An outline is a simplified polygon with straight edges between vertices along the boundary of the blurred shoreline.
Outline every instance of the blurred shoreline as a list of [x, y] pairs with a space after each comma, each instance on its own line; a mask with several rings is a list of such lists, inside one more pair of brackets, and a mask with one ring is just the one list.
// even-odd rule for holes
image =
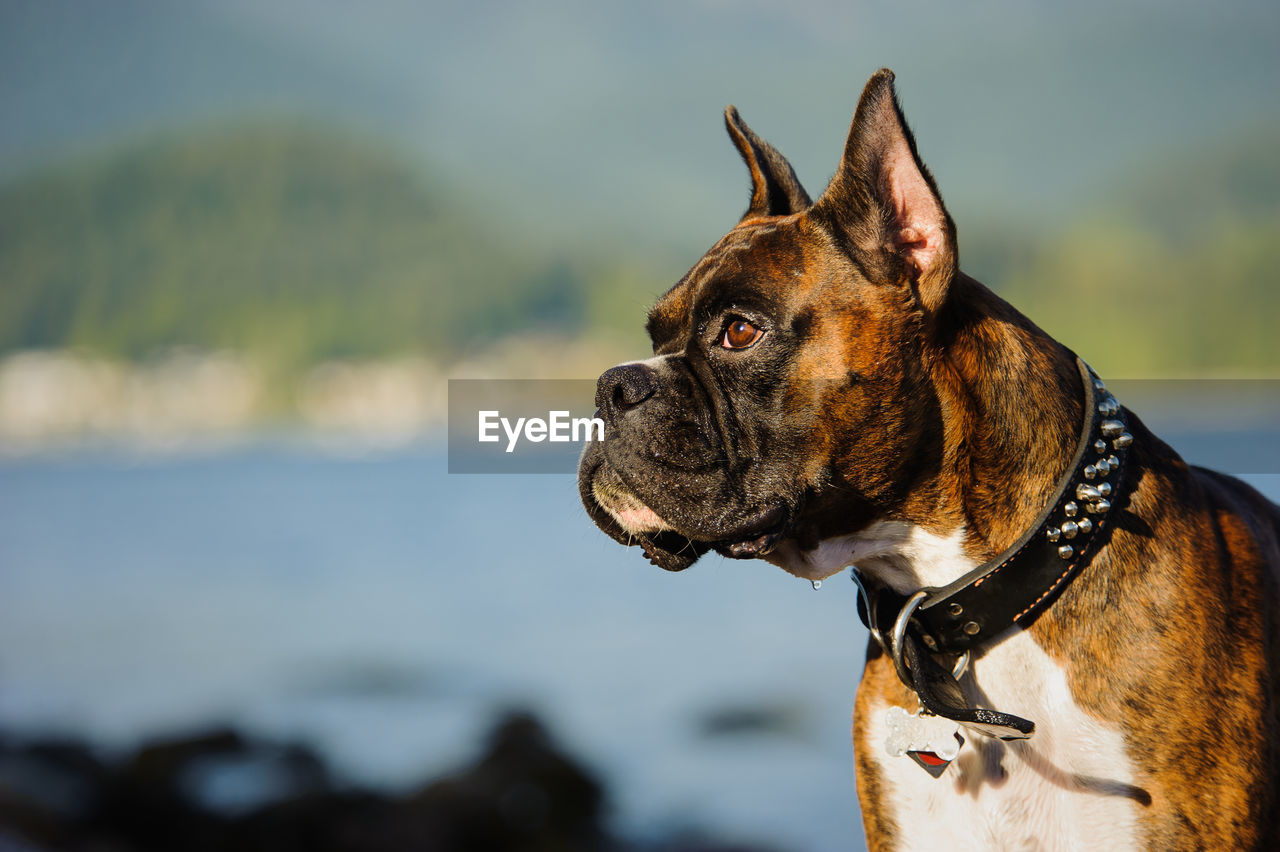
[[[604, 369], [637, 353], [601, 342], [532, 335], [506, 339], [480, 354], [446, 363], [416, 354], [377, 359], [325, 361], [283, 373], [245, 354], [177, 346], [144, 361], [127, 361], [70, 349], [23, 350], [0, 355], [0, 458], [93, 449], [154, 453], [211, 452], [257, 442], [279, 440], [347, 452], [390, 450], [442, 441], [447, 428], [448, 379], [572, 379], [592, 381]], [[1199, 432], [1265, 428], [1280, 420], [1280, 373], [1262, 370], [1206, 371], [1160, 376], [1110, 378], [1128, 406], [1155, 427]]]
[[447, 379], [593, 379], [604, 368], [623, 359], [625, 353], [593, 340], [571, 341], [545, 336], [525, 336], [500, 342], [485, 352], [446, 364], [415, 353], [382, 359], [328, 360], [283, 375], [253, 357], [231, 351], [176, 347], [144, 361], [133, 362], [70, 349], [23, 350], [0, 356], [0, 456], [17, 456], [102, 447], [157, 453], [212, 450], [276, 436], [349, 449], [393, 449], [442, 439], [447, 421]]

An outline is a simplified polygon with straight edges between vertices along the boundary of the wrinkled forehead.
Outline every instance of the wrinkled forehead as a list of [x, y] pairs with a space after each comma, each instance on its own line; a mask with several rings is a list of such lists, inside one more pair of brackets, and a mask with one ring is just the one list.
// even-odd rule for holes
[[744, 221], [733, 229], [705, 254], [685, 276], [657, 301], [649, 313], [647, 329], [655, 345], [686, 338], [700, 318], [731, 308], [752, 309], [776, 313], [798, 282], [804, 279], [812, 265], [800, 217], [788, 216]]

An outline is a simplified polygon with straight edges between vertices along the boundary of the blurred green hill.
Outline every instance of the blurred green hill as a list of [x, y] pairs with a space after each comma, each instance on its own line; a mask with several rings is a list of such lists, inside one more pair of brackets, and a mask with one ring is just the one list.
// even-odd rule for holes
[[529, 248], [468, 210], [460, 193], [408, 166], [391, 153], [324, 131], [295, 127], [260, 127], [172, 137], [11, 183], [0, 192], [0, 348], [77, 347], [111, 356], [138, 358], [173, 344], [239, 350], [284, 366], [337, 357], [376, 357], [410, 350], [441, 357], [517, 331], [541, 330], [573, 336], [583, 331], [585, 300], [581, 275], [566, 260]]
[[[448, 362], [504, 337], [533, 333], [569, 339], [595, 335], [639, 352], [645, 306], [681, 274], [695, 256], [604, 248], [583, 211], [582, 238], [536, 243], [494, 211], [475, 210], [462, 190], [407, 163], [396, 154], [316, 127], [276, 126], [197, 132], [166, 137], [10, 182], [0, 190], [0, 350], [72, 347], [130, 360], [179, 344], [239, 351], [286, 373], [331, 358], [377, 358], [411, 351]], [[1280, 130], [1269, 128], [1170, 157], [1112, 183], [1110, 192], [1063, 230], [1043, 233], [998, 222], [959, 222], [963, 265], [1108, 374], [1280, 368], [1280, 185]], [[741, 199], [726, 200], [726, 227]]]

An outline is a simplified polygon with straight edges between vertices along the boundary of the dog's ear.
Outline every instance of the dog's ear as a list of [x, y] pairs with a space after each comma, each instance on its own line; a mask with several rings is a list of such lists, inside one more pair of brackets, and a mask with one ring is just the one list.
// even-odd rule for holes
[[743, 218], [792, 214], [808, 209], [812, 202], [786, 158], [772, 146], [757, 136], [741, 118], [736, 108], [730, 104], [725, 111], [725, 122], [727, 130], [750, 172], [753, 187], [750, 205]]
[[883, 68], [870, 79], [861, 96], [838, 171], [813, 208], [814, 215], [826, 221], [858, 251], [881, 261], [873, 265], [894, 278], [905, 276], [917, 291], [925, 310], [936, 311], [945, 302], [947, 289], [956, 269], [955, 229], [929, 172], [922, 162], [895, 95], [893, 71]]

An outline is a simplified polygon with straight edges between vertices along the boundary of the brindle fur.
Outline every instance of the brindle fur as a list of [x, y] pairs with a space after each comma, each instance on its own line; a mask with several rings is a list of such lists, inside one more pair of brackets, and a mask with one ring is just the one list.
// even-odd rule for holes
[[[999, 553], [1032, 524], [1071, 458], [1082, 416], [1082, 392], [1073, 354], [980, 283], [958, 271], [955, 230], [895, 101], [892, 73], [881, 71], [864, 89], [839, 171], [818, 201], [812, 204], [783, 156], [748, 129], [731, 107], [725, 121], [753, 177], [752, 201], [741, 221], [653, 307], [647, 324], [654, 343], [653, 398], [632, 410], [615, 409], [603, 376], [601, 407], [611, 426], [604, 446], [588, 449], [582, 464], [583, 497], [594, 520], [619, 541], [641, 543], [652, 560], [669, 569], [684, 568], [711, 547], [757, 531], [750, 520], [786, 513], [785, 541], [800, 553], [886, 518], [945, 533], [963, 527], [965, 554], [979, 563]], [[1080, 708], [1120, 729], [1135, 773], [1132, 785], [1062, 775], [1061, 783], [1131, 799], [1139, 810], [1140, 842], [1152, 849], [1260, 849], [1280, 835], [1278, 706], [1280, 509], [1236, 479], [1187, 465], [1130, 413], [1134, 441], [1110, 537], [1085, 570], [1028, 629], [1035, 642], [1063, 669]], [[859, 792], [870, 849], [894, 849], [901, 814], [888, 812], [877, 762], [881, 744], [867, 741], [865, 719], [869, 707], [915, 703], [873, 643], [857, 700], [854, 735]], [[621, 529], [591, 491], [605, 469], [654, 510], [672, 529], [638, 536]], [[717, 351], [714, 339], [724, 317], [747, 313], [764, 321], [768, 344], [748, 352]], [[985, 747], [990, 784], [1002, 773], [999, 744]], [[685, 449], [663, 455], [654, 448], [683, 441]]]

